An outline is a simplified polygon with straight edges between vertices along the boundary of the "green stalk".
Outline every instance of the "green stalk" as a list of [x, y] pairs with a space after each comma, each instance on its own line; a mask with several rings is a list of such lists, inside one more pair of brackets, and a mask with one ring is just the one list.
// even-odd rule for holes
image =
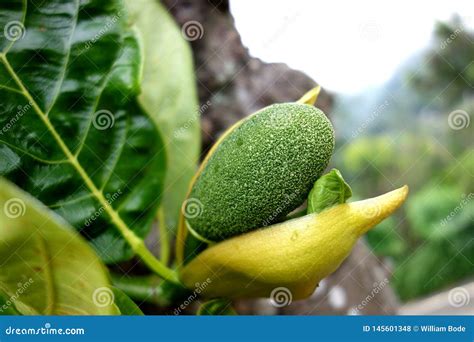
[[164, 211], [163, 206], [160, 206], [158, 213], [158, 220], [160, 240], [160, 257], [161, 261], [164, 265], [168, 265], [169, 261], [170, 251], [170, 242], [169, 237], [168, 230], [166, 226], [165, 215]]

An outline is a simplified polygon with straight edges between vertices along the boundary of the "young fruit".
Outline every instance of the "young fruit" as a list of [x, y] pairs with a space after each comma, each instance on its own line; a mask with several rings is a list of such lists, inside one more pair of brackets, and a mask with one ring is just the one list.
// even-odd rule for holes
[[334, 148], [334, 132], [331, 124], [322, 111], [310, 105], [298, 103], [274, 104], [263, 109], [232, 127], [213, 149], [203, 163], [192, 187], [188, 200], [200, 205], [199, 215], [188, 215], [187, 220], [188, 229], [202, 239], [217, 242], [274, 223], [303, 203], [314, 183], [327, 166]]

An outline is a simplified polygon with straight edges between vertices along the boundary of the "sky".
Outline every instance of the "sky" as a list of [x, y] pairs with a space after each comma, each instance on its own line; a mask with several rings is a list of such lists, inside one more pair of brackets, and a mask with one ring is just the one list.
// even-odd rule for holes
[[359, 0], [355, 1], [287, 0], [260, 0], [256, 1], [230, 0], [231, 10], [244, 44], [248, 47], [251, 55], [268, 62], [283, 62], [296, 69], [302, 70], [328, 90], [349, 94], [354, 94], [380, 85], [387, 81], [404, 61], [418, 51], [430, 44], [433, 27], [437, 20], [448, 20], [456, 12], [470, 28], [474, 28], [474, 0], [424, 1], [377, 1]]

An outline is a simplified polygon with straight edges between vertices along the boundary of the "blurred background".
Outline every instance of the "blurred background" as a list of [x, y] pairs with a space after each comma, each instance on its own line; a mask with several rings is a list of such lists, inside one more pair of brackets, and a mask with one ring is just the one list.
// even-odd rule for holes
[[335, 126], [337, 146], [330, 166], [338, 168], [352, 188], [356, 199], [372, 197], [408, 183], [411, 190], [409, 200], [398, 212], [371, 231], [337, 272], [322, 282], [311, 299], [275, 309], [267, 300], [238, 302], [239, 313], [263, 314], [474, 314], [474, 224], [473, 177], [474, 165], [472, 116], [474, 112], [474, 20], [471, 1], [411, 2], [409, 7], [398, 2], [291, 1], [164, 0], [165, 5], [181, 27], [191, 22], [198, 22], [202, 33], [188, 38], [194, 52], [196, 76], [202, 112], [203, 151], [207, 150], [225, 128], [241, 118], [271, 103], [295, 100], [317, 83], [324, 89], [316, 105], [323, 109]]

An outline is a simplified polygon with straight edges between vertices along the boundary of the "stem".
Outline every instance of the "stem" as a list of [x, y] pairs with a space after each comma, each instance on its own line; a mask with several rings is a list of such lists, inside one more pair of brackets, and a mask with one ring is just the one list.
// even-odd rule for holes
[[163, 307], [169, 307], [176, 303], [178, 303], [184, 298], [189, 295], [189, 290], [186, 289], [178, 285], [161, 280], [160, 278], [153, 275], [149, 276], [138, 276], [128, 277], [121, 275], [112, 273], [111, 276], [113, 284], [114, 285], [123, 291], [129, 296], [136, 301], [148, 302]]
[[77, 158], [69, 149], [46, 115], [33, 98], [20, 79], [12, 67], [4, 54], [0, 53], [0, 58], [13, 79], [16, 82], [22, 93], [29, 102], [52, 135], [67, 158], [70, 164], [75, 168], [87, 187], [97, 199], [109, 216], [121, 234], [137, 255], [156, 273], [163, 278], [172, 282], [179, 284], [179, 280], [175, 271], [171, 270], [154, 257], [153, 255], [146, 247], [143, 240], [136, 235], [126, 224], [107, 200], [102, 192], [98, 189], [80, 163]]
[[139, 238], [139, 243], [135, 246], [134, 250], [136, 253], [151, 270], [160, 276], [164, 279], [177, 284], [181, 284], [178, 277], [177, 273], [173, 270], [164, 265], [163, 263], [154, 256], [146, 246], [143, 240]]
[[160, 240], [160, 258], [162, 263], [166, 265], [167, 265], [169, 261], [170, 251], [170, 244], [168, 230], [166, 225], [165, 216], [163, 208], [161, 205], [158, 211], [158, 221]]

